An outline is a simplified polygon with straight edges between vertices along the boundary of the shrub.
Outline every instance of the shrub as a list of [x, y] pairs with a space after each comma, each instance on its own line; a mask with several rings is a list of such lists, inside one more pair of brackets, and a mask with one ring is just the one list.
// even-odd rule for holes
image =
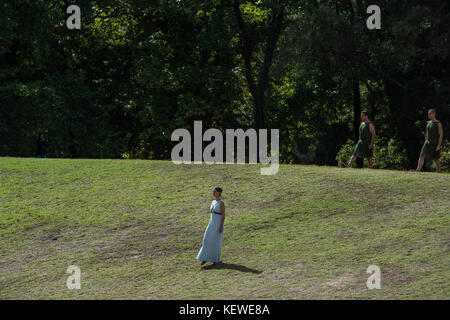
[[374, 149], [374, 168], [383, 169], [405, 170], [409, 170], [408, 160], [405, 149], [401, 148], [399, 144], [395, 139], [391, 139], [387, 141], [381, 138], [382, 139], [377, 139]]
[[343, 165], [341, 164], [345, 164], [348, 163], [349, 160], [353, 153], [355, 146], [356, 143], [353, 140], [349, 139], [348, 139], [346, 143], [346, 144], [343, 145], [339, 151], [336, 157], [337, 162], [338, 160], [338, 165], [339, 167]]
[[448, 142], [447, 141], [442, 143], [441, 152], [441, 171], [444, 172], [450, 172], [450, 150]]
[[[401, 148], [398, 142], [394, 139], [387, 140], [382, 138], [377, 138], [374, 148], [374, 154], [373, 158], [374, 160], [373, 167], [379, 169], [383, 169], [408, 170], [408, 162], [405, 150]], [[356, 143], [350, 139], [349, 139], [345, 145], [340, 149], [335, 159], [338, 161], [338, 166], [348, 162], [353, 153]], [[368, 167], [367, 158], [364, 161], [364, 167]]]

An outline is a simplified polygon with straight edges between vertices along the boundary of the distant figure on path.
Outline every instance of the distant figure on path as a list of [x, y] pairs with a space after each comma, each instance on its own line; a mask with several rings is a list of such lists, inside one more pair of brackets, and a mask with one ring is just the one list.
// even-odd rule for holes
[[40, 133], [38, 136], [37, 143], [36, 157], [39, 158], [47, 158], [46, 151], [46, 149], [48, 145], [48, 140], [44, 133]]
[[373, 122], [369, 120], [369, 115], [367, 111], [361, 111], [361, 118], [362, 122], [359, 128], [359, 140], [355, 148], [352, 156], [348, 164], [343, 164], [344, 167], [351, 167], [354, 161], [358, 158], [368, 158], [369, 168], [372, 168], [373, 162], [373, 148], [376, 135], [374, 126]]
[[433, 159], [436, 164], [436, 170], [439, 174], [441, 171], [440, 160], [440, 151], [443, 138], [443, 130], [442, 123], [436, 119], [436, 110], [431, 108], [428, 112], [428, 118], [431, 120], [427, 122], [426, 131], [426, 135], [425, 142], [421, 150], [417, 168], [416, 171], [421, 171], [424, 164], [425, 160]]
[[216, 199], [212, 201], [210, 208], [211, 215], [210, 220], [205, 232], [203, 239], [203, 243], [202, 247], [199, 252], [196, 259], [202, 260], [201, 266], [207, 262], [207, 261], [216, 264], [220, 261], [222, 241], [223, 241], [224, 222], [225, 216], [225, 206], [223, 200], [219, 197], [221, 197], [222, 189], [219, 187], [215, 187], [213, 191], [213, 195]]

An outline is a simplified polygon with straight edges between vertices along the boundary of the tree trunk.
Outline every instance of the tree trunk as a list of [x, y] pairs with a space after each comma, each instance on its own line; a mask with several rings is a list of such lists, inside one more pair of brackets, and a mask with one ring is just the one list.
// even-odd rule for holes
[[[421, 109], [417, 106], [419, 100], [408, 92], [407, 88], [403, 87], [397, 83], [399, 81], [387, 80], [385, 83], [385, 90], [387, 98], [388, 98], [392, 124], [398, 137], [405, 148], [410, 168], [413, 169], [417, 166], [417, 162], [419, 155], [422, 141], [423, 144], [424, 138], [422, 134], [415, 124], [417, 112]], [[424, 126], [427, 119], [423, 119]]]
[[359, 137], [359, 128], [361, 121], [361, 104], [360, 93], [359, 82], [360, 81], [356, 80], [353, 83], [353, 117], [354, 131], [354, 135], [355, 141], [358, 141]]
[[[354, 80], [353, 85], [353, 115], [354, 135], [355, 141], [359, 141], [359, 128], [361, 121], [360, 117], [361, 115], [361, 104], [360, 93], [359, 80]], [[363, 159], [361, 158], [357, 158], [356, 163], [357, 168], [362, 168], [363, 166]]]
[[234, 0], [233, 5], [235, 14], [239, 28], [241, 31], [241, 36], [243, 43], [243, 52], [245, 69], [245, 73], [250, 92], [253, 98], [254, 112], [254, 125], [255, 129], [260, 129], [265, 128], [265, 94], [269, 81], [269, 72], [272, 64], [273, 54], [276, 44], [281, 33], [285, 14], [286, 5], [284, 1], [280, 1], [280, 6], [279, 11], [274, 13], [273, 17], [269, 23], [269, 27], [264, 55], [264, 59], [258, 73], [257, 81], [255, 81], [251, 61], [253, 51], [255, 47], [247, 25], [243, 19], [240, 9], [240, 0]]

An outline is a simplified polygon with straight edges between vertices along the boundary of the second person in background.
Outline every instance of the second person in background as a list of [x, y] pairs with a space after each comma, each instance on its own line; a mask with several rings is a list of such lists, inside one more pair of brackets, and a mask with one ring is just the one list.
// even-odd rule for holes
[[373, 122], [369, 120], [369, 115], [367, 111], [361, 111], [361, 118], [362, 122], [359, 128], [359, 140], [355, 148], [352, 156], [348, 164], [343, 164], [344, 167], [351, 167], [354, 161], [358, 158], [368, 158], [369, 169], [373, 167], [373, 150], [375, 138], [376, 137], [375, 128]]

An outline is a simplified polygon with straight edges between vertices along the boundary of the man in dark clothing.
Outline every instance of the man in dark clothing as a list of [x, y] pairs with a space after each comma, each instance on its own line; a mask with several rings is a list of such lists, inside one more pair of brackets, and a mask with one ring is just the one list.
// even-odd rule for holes
[[443, 130], [442, 123], [436, 119], [436, 110], [431, 108], [428, 112], [428, 117], [430, 121], [428, 121], [426, 129], [426, 135], [425, 142], [421, 150], [417, 168], [416, 171], [421, 171], [422, 168], [426, 160], [434, 160], [436, 164], [436, 170], [438, 173], [441, 172], [440, 160], [441, 154], [440, 155], [441, 146], [443, 138]]
[[359, 140], [355, 148], [351, 158], [347, 165], [343, 164], [344, 167], [351, 167], [354, 161], [358, 158], [368, 158], [369, 168], [372, 168], [373, 161], [373, 149], [375, 138], [375, 128], [373, 122], [369, 120], [368, 111], [361, 111], [361, 118], [362, 122], [359, 128]]

